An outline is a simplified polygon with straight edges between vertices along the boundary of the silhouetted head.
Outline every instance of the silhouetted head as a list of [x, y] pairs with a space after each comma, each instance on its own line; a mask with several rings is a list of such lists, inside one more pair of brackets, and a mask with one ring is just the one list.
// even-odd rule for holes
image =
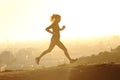
[[61, 16], [57, 14], [53, 14], [51, 17], [51, 21], [58, 23], [60, 22], [61, 18]]

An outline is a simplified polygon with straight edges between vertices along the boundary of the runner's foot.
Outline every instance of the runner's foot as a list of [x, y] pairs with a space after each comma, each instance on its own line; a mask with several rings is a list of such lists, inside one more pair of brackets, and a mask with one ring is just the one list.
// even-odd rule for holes
[[39, 64], [39, 57], [37, 57], [35, 58], [36, 64], [40, 65]]

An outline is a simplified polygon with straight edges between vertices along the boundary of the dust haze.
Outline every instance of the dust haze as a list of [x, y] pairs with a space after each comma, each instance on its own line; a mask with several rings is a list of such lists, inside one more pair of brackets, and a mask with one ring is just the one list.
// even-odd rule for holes
[[[49, 44], [49, 40], [44, 40], [40, 41], [35, 41], [17, 42], [11, 42], [9, 41], [5, 42], [1, 42], [0, 53], [0, 64], [1, 70], [8, 69], [14, 69], [12, 70], [20, 69], [18, 70], [25, 69], [32, 69], [40, 67], [57, 66], [55, 65], [61, 64], [68, 63], [68, 61], [64, 55], [64, 53], [57, 47], [54, 48], [52, 52], [48, 54], [43, 58], [42, 58], [41, 62], [39, 66], [35, 63], [34, 58], [39, 55], [40, 55], [40, 53], [48, 47], [46, 44]], [[73, 58], [77, 58], [85, 56], [97, 55], [99, 52], [104, 51], [109, 51], [113, 48], [114, 48], [119, 45], [120, 41], [120, 36], [111, 36], [107, 37], [96, 38], [86, 39], [69, 39], [63, 40], [63, 42], [66, 46], [71, 57]]]

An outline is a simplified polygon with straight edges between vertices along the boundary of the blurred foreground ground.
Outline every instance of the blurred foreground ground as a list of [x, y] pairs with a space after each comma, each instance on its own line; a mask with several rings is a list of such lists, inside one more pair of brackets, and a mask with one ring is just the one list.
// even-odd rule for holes
[[74, 64], [64, 65], [59, 66], [55, 67], [47, 68], [32, 70], [24, 71], [9, 71], [1, 72], [0, 75], [0, 80], [120, 80], [120, 64], [115, 64], [109, 63], [111, 64], [107, 64], [91, 65], [79, 65], [75, 66]]

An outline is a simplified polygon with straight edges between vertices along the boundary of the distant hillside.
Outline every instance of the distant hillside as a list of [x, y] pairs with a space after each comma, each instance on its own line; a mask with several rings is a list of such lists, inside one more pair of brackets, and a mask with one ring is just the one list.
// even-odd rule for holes
[[102, 64], [115, 63], [120, 63], [120, 46], [119, 46], [114, 49], [112, 49], [109, 51], [100, 52], [98, 55], [93, 55], [85, 57], [80, 57], [78, 61], [75, 63], [78, 64], [82, 65], [89, 64]]

